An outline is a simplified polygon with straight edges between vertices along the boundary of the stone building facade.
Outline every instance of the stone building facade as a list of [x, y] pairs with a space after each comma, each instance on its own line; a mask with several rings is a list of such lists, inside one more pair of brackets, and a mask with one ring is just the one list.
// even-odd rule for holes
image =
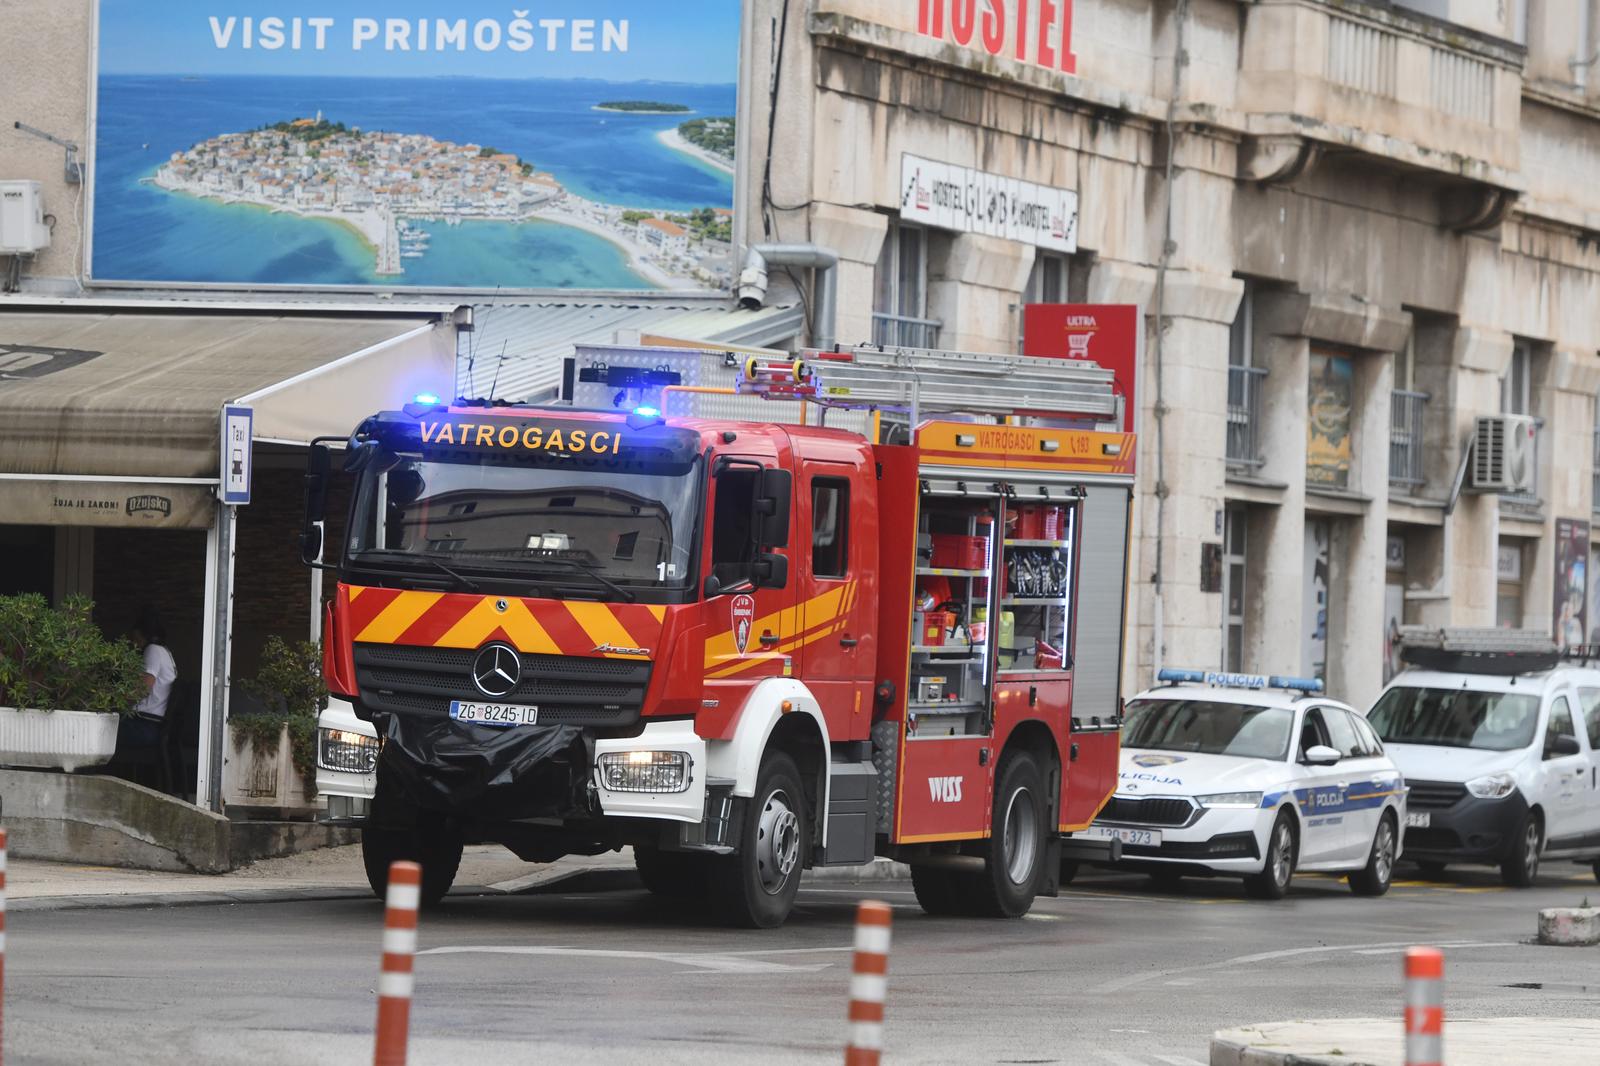
[[[1385, 681], [1391, 624], [1508, 625], [1576, 634], [1565, 583], [1584, 585], [1592, 507], [1600, 335], [1600, 99], [1594, 0], [1430, 0], [1406, 6], [1308, 0], [821, 0], [757, 5], [751, 84], [777, 87], [771, 153], [763, 122], [751, 133], [747, 166], [771, 159], [771, 183], [751, 182], [742, 217], [750, 240], [813, 241], [840, 254], [838, 337], [918, 341], [981, 352], [1014, 349], [1029, 301], [1136, 302], [1145, 309], [1141, 466], [1129, 685], [1147, 685], [1157, 664], [1323, 675], [1334, 693], [1365, 704]], [[901, 223], [904, 154], [1078, 194], [1076, 250]], [[1517, 494], [1451, 493], [1478, 416], [1504, 412], [1535, 418], [1536, 478]]]

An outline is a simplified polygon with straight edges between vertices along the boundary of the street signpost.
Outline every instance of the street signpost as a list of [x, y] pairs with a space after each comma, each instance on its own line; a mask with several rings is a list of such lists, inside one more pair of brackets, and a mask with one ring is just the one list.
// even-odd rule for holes
[[253, 408], [242, 405], [225, 405], [222, 410], [221, 435], [221, 501], [228, 505], [245, 505], [250, 502], [251, 486]]

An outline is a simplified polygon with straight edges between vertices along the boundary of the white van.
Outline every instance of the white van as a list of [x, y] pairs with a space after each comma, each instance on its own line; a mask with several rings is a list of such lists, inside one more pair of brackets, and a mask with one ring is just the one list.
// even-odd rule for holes
[[1527, 638], [1492, 630], [1436, 630], [1425, 636], [1407, 628], [1402, 656], [1414, 665], [1393, 678], [1367, 716], [1409, 787], [1404, 844], [1405, 855], [1433, 874], [1451, 863], [1499, 865], [1506, 884], [1523, 887], [1533, 884], [1542, 858], [1592, 863], [1600, 880], [1600, 669], [1563, 659], [1546, 641], [1542, 650], [1530, 651]]

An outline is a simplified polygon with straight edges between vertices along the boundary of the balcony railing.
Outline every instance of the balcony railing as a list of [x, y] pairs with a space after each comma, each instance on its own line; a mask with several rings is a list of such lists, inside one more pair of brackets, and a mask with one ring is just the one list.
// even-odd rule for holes
[[1428, 394], [1403, 390], [1394, 390], [1391, 395], [1391, 421], [1389, 479], [1391, 484], [1409, 494], [1421, 487], [1425, 482], [1423, 458], [1424, 450], [1423, 417]]
[[1265, 367], [1229, 366], [1228, 386], [1226, 462], [1229, 468], [1251, 473], [1262, 465], [1258, 437], [1260, 418], [1261, 396], [1268, 371]]
[[888, 346], [921, 347], [935, 348], [937, 344], [941, 321], [879, 312], [873, 312], [873, 343]]

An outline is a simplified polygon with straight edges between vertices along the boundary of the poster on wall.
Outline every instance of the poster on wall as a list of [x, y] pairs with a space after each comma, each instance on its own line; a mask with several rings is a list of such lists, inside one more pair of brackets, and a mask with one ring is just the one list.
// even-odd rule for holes
[[97, 281], [232, 285], [625, 290], [712, 289], [730, 285], [735, 128], [740, 0], [549, 0], [526, 12], [472, 0], [389, 0], [374, 6], [291, 4], [272, 10], [228, 0], [98, 0], [88, 270]]
[[1591, 546], [1589, 550], [1587, 577], [1588, 586], [1587, 607], [1588, 643], [1600, 645], [1600, 549]]
[[1314, 350], [1310, 356], [1308, 391], [1307, 482], [1309, 486], [1348, 489], [1352, 452], [1350, 425], [1353, 391], [1353, 365], [1348, 357]]
[[1585, 520], [1557, 518], [1555, 522], [1555, 576], [1553, 594], [1553, 635], [1558, 646], [1563, 648], [1585, 643], [1587, 607], [1587, 578], [1590, 531], [1590, 523]]
[[1329, 596], [1331, 524], [1323, 520], [1306, 523], [1303, 576], [1302, 651], [1301, 669], [1310, 676], [1325, 680], [1326, 674]]

